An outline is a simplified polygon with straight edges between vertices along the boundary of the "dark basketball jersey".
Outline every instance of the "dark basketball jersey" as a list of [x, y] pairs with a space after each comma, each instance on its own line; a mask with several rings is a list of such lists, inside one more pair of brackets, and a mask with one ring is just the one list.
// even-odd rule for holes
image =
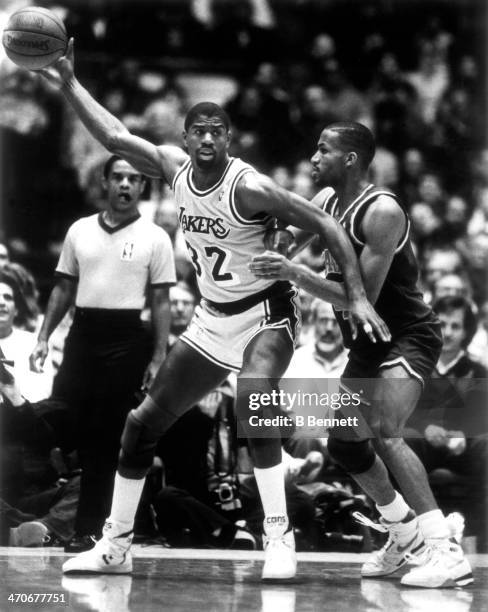
[[[411, 325], [432, 319], [433, 315], [431, 308], [424, 302], [422, 295], [417, 286], [419, 268], [409, 238], [410, 222], [407, 214], [402, 205], [407, 222], [404, 233], [399, 243], [374, 308], [389, 327], [393, 340]], [[370, 183], [341, 215], [338, 209], [338, 199], [333, 189], [328, 188], [323, 191], [324, 197], [323, 210], [337, 219], [347, 233], [359, 258], [365, 244], [362, 229], [362, 221], [368, 208], [381, 195], [387, 195], [393, 198], [401, 205], [396, 197], [392, 192], [378, 188]], [[363, 331], [359, 333], [357, 338], [353, 343], [348, 320], [348, 311], [334, 309], [344, 338], [344, 343], [348, 348], [365, 346], [370, 343]], [[328, 250], [325, 250], [325, 274], [327, 279], [342, 281], [342, 275], [338, 266]]]

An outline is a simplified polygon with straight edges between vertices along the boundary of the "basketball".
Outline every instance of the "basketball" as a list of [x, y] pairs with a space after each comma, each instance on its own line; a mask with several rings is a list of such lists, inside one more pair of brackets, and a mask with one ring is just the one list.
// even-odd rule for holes
[[39, 70], [47, 67], [53, 63], [65, 53], [67, 45], [67, 33], [63, 22], [53, 13], [46, 9], [38, 7], [27, 7], [12, 14], [4, 30], [2, 40], [7, 56], [18, 66], [31, 70]]

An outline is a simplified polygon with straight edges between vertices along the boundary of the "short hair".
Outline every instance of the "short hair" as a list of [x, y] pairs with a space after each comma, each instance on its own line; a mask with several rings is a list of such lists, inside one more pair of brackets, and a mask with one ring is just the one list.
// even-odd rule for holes
[[115, 155], [111, 155], [107, 160], [104, 165], [103, 168], [103, 176], [106, 180], [108, 178], [110, 173], [113, 166], [117, 161], [122, 160], [121, 156]]
[[364, 125], [358, 122], [337, 122], [327, 126], [326, 129], [337, 132], [342, 146], [349, 150], [357, 153], [362, 168], [365, 169], [369, 167], [374, 157], [376, 149], [375, 139], [373, 133]]
[[465, 337], [462, 343], [462, 347], [465, 348], [470, 344], [477, 330], [478, 322], [476, 305], [463, 296], [444, 296], [435, 301], [432, 307], [437, 314], [449, 314], [456, 310], [463, 310], [463, 324], [465, 333]]
[[184, 125], [185, 132], [187, 131], [195, 121], [199, 115], [203, 115], [210, 118], [213, 117], [217, 117], [222, 120], [226, 130], [228, 132], [231, 126], [228, 114], [218, 105], [212, 102], [201, 102], [193, 106], [188, 112], [185, 118]]

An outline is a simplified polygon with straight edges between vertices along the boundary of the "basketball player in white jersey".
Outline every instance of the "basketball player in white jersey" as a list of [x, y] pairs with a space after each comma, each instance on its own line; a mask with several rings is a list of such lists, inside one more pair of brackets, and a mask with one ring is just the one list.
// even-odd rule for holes
[[[263, 251], [264, 238], [275, 219], [319, 234], [328, 244], [343, 272], [348, 297], [355, 333], [366, 334], [375, 342], [374, 332], [382, 340], [389, 340], [389, 332], [366, 299], [351, 246], [342, 229], [331, 217], [301, 198], [281, 189], [241, 160], [229, 157], [230, 129], [228, 117], [220, 107], [211, 103], [200, 103], [189, 111], [185, 121], [184, 142], [188, 153], [175, 146], [157, 146], [130, 134], [122, 124], [95, 101], [74, 77], [72, 39], [67, 53], [44, 75], [57, 83], [89, 131], [112, 153], [119, 155], [145, 175], [164, 178], [174, 189], [180, 222], [196, 272], [202, 299], [187, 330], [177, 342], [161, 367], [147, 397], [127, 418], [115, 482], [111, 513], [104, 528], [104, 536], [93, 549], [67, 561], [63, 567], [63, 572], [129, 573], [132, 568], [130, 548], [135, 513], [157, 441], [183, 413], [223, 381], [231, 370], [237, 370], [240, 381], [247, 379], [246, 391], [238, 397], [236, 410], [245, 434], [250, 434], [249, 392], [262, 393], [271, 391], [270, 379], [280, 379], [292, 356], [299, 318], [294, 289], [289, 283], [258, 279], [247, 269], [253, 254]], [[285, 579], [293, 577], [296, 571], [293, 531], [288, 527], [279, 431], [262, 427], [258, 437], [249, 437], [249, 446], [264, 510], [265, 552], [263, 579]], [[258, 414], [272, 416], [262, 406]]]

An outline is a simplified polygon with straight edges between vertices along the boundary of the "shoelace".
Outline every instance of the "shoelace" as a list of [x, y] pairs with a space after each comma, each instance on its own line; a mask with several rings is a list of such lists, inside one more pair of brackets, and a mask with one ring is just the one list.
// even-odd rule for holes
[[374, 529], [380, 532], [385, 533], [389, 531], [388, 527], [387, 527], [381, 523], [376, 523], [374, 522], [359, 511], [356, 511], [351, 514], [356, 521], [356, 522], [363, 525]]

